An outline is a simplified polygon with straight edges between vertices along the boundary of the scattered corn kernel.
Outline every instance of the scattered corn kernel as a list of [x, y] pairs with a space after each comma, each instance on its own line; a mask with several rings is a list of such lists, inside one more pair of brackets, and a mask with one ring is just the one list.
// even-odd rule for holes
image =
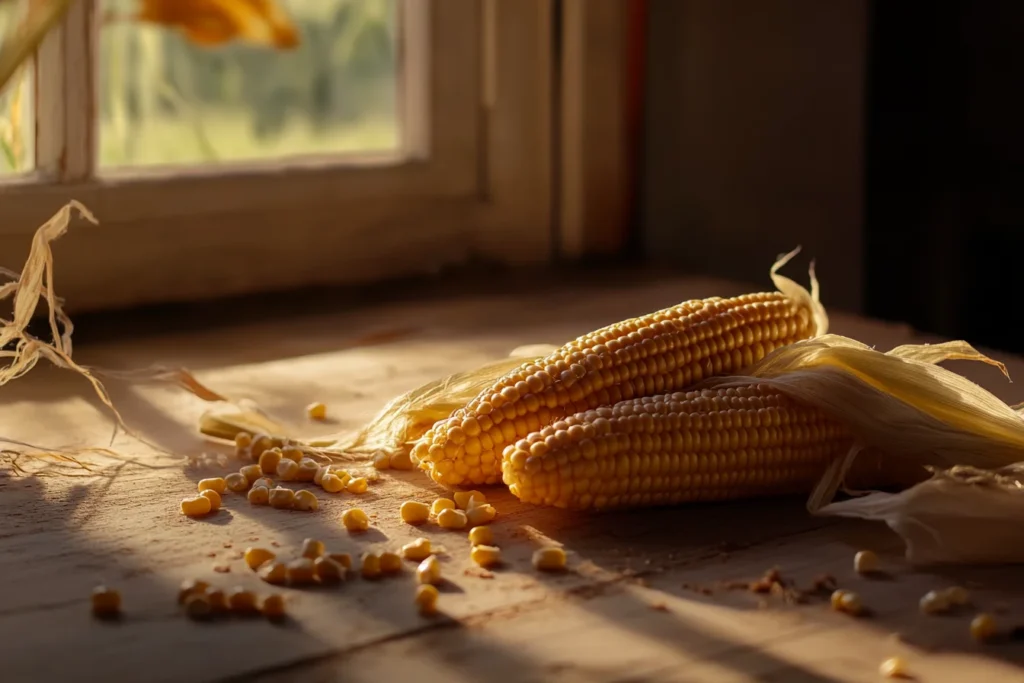
[[267, 505], [269, 502], [269, 488], [262, 486], [254, 486], [248, 491], [247, 496], [249, 503], [256, 505]]
[[183, 604], [188, 597], [194, 594], [201, 594], [206, 592], [210, 585], [206, 581], [189, 579], [182, 582], [179, 589], [178, 598], [178, 603]]
[[354, 494], [360, 494], [365, 493], [368, 489], [368, 480], [364, 477], [358, 477], [350, 480], [345, 487], [348, 492]]
[[316, 511], [319, 507], [319, 502], [314, 493], [308, 490], [300, 490], [295, 493], [294, 508], [300, 511]]
[[322, 486], [323, 477], [327, 474], [330, 474], [330, 470], [329, 466], [320, 466], [315, 474], [313, 479], [313, 483], [318, 486]]
[[394, 574], [400, 572], [402, 568], [402, 561], [400, 556], [396, 553], [389, 551], [385, 551], [380, 554], [380, 569], [383, 574]]
[[262, 476], [262, 470], [259, 465], [247, 465], [240, 468], [239, 473], [243, 475], [251, 485]]
[[567, 559], [565, 551], [559, 547], [546, 547], [536, 550], [533, 554], [532, 559], [532, 563], [535, 569], [543, 571], [560, 571], [566, 568]]
[[359, 508], [350, 508], [343, 512], [341, 518], [342, 523], [349, 532], [359, 532], [366, 531], [369, 527], [369, 518], [367, 514]]
[[111, 617], [119, 614], [121, 609], [121, 595], [116, 589], [112, 589], [105, 586], [97, 586], [93, 591], [91, 597], [91, 607], [94, 614], [99, 617]]
[[408, 524], [415, 525], [424, 523], [429, 519], [430, 513], [430, 506], [425, 503], [414, 501], [405, 501], [400, 508], [400, 514], [402, 521]]
[[416, 572], [416, 578], [418, 583], [423, 584], [429, 584], [433, 585], [439, 583], [441, 579], [441, 566], [439, 561], [435, 555], [431, 555], [419, 563]]
[[981, 642], [989, 640], [994, 637], [997, 631], [996, 623], [993, 617], [987, 614], [979, 614], [970, 622], [970, 632], [973, 638]]
[[[481, 503], [470, 507], [466, 514], [468, 523], [473, 526], [479, 526], [490, 523], [496, 516], [496, 510], [491, 504]], [[470, 499], [474, 501], [477, 499]]]
[[486, 503], [486, 497], [480, 491], [472, 490], [470, 491], [458, 491], [453, 494], [455, 505], [462, 510], [467, 510], [475, 504], [479, 504]]
[[480, 566], [485, 568], [495, 566], [501, 564], [501, 551], [498, 547], [486, 545], [476, 545], [471, 548], [470, 556], [471, 560]]
[[294, 507], [295, 499], [295, 491], [284, 487], [276, 487], [269, 492], [269, 504], [273, 507], [279, 509], [290, 509]]
[[452, 500], [444, 498], [434, 500], [431, 506], [431, 511], [434, 515], [438, 515], [446, 509], [455, 509], [455, 504]]
[[840, 589], [833, 592], [830, 597], [830, 604], [833, 610], [840, 611], [841, 609], [841, 603], [842, 597], [848, 592]]
[[306, 408], [307, 416], [313, 420], [322, 420], [326, 419], [327, 413], [327, 409], [325, 404], [320, 402], [316, 402], [309, 404]]
[[268, 489], [268, 491], [276, 487], [276, 485], [272, 478], [266, 477], [259, 477], [253, 482], [252, 486], [255, 487], [260, 486], [264, 487]]
[[437, 604], [439, 596], [439, 591], [434, 585], [424, 584], [417, 587], [415, 595], [415, 602], [421, 614], [427, 616], [435, 614], [437, 610]]
[[296, 477], [296, 481], [309, 482], [313, 482], [316, 475], [320, 467], [318, 463], [314, 460], [305, 458], [299, 462]]
[[225, 481], [227, 489], [233, 492], [238, 493], [246, 492], [250, 486], [248, 479], [242, 474], [238, 472], [228, 474], [225, 478]]
[[854, 559], [854, 568], [857, 573], [866, 574], [877, 571], [879, 566], [879, 558], [875, 553], [869, 550], [856, 552]]
[[244, 553], [244, 561], [249, 568], [254, 571], [258, 570], [263, 564], [276, 558], [276, 553], [265, 548], [259, 547], [248, 547]]
[[190, 517], [200, 517], [209, 514], [212, 510], [212, 504], [209, 499], [200, 495], [194, 497], [183, 499], [180, 504], [181, 513]]
[[891, 678], [906, 678], [909, 674], [909, 670], [904, 660], [898, 657], [892, 657], [883, 661], [879, 668], [879, 674], [884, 677]]
[[282, 459], [282, 455], [280, 449], [273, 448], [265, 451], [259, 456], [259, 466], [263, 475], [273, 475], [277, 473], [278, 466]]
[[278, 478], [282, 481], [293, 481], [297, 480], [299, 469], [299, 465], [292, 460], [282, 459], [277, 463], [276, 472]]
[[323, 555], [325, 551], [325, 547], [323, 542], [319, 540], [311, 538], [307, 538], [303, 540], [300, 553], [302, 557], [314, 559]]
[[345, 570], [340, 564], [329, 557], [325, 556], [319, 556], [314, 561], [314, 574], [317, 580], [321, 583], [335, 583], [341, 580], [345, 574]]
[[228, 594], [227, 598], [229, 607], [231, 611], [239, 613], [251, 613], [256, 611], [257, 607], [257, 599], [254, 593], [241, 587], [234, 587]]
[[261, 611], [263, 615], [269, 619], [280, 619], [284, 618], [286, 614], [285, 603], [283, 596], [277, 593], [273, 593], [264, 597], [261, 604]]
[[342, 470], [337, 470], [332, 473], [341, 479], [343, 487], [347, 487], [353, 478], [351, 474], [346, 471]]
[[415, 468], [411, 460], [411, 451], [404, 449], [403, 450], [392, 454], [390, 457], [389, 464], [392, 469], [401, 470], [411, 470]]
[[388, 453], [381, 451], [374, 454], [372, 462], [375, 469], [382, 470], [390, 469], [391, 465], [391, 459]]
[[222, 500], [220, 495], [216, 490], [210, 489], [205, 489], [199, 495], [210, 500], [210, 508], [211, 512], [216, 512], [222, 507]]
[[247, 449], [251, 446], [253, 439], [251, 434], [243, 431], [235, 435], [234, 442], [237, 450]]
[[430, 539], [424, 538], [419, 538], [402, 546], [401, 553], [404, 558], [408, 560], [419, 562], [429, 557], [432, 551]]
[[224, 478], [220, 477], [214, 477], [212, 478], [206, 478], [199, 481], [197, 487], [199, 492], [207, 490], [213, 490], [219, 493], [223, 493], [226, 489], [226, 483]]
[[445, 509], [437, 517], [437, 522], [440, 527], [447, 529], [461, 529], [465, 528], [468, 522], [466, 513], [460, 510], [452, 509]]
[[948, 612], [951, 606], [950, 602], [944, 591], [928, 591], [920, 600], [919, 607], [921, 612], [927, 614], [938, 614]]
[[307, 557], [302, 557], [287, 564], [287, 578], [289, 583], [295, 585], [302, 585], [310, 583], [314, 580], [315, 573], [313, 560]]
[[471, 545], [494, 545], [493, 533], [489, 526], [476, 526], [470, 529], [468, 536]]
[[341, 478], [336, 475], [331, 473], [326, 473], [321, 480], [321, 486], [327, 493], [339, 493], [345, 489], [345, 483]]
[[851, 591], [847, 591], [842, 594], [839, 599], [839, 611], [855, 616], [860, 615], [863, 611], [863, 605], [859, 595]]
[[945, 589], [943, 592], [946, 598], [952, 606], [964, 606], [970, 603], [970, 596], [968, 591], [964, 588], [960, 586], [955, 586]]
[[195, 594], [188, 597], [185, 602], [185, 610], [188, 617], [195, 620], [203, 620], [209, 618], [212, 612], [212, 608], [205, 594]]
[[364, 553], [361, 558], [361, 566], [360, 570], [361, 574], [364, 579], [374, 579], [380, 576], [382, 572], [381, 565], [381, 560], [380, 556], [374, 553]]
[[211, 609], [215, 613], [221, 613], [228, 610], [228, 606], [227, 597], [224, 591], [220, 589], [215, 589], [206, 593], [206, 597]]
[[271, 560], [265, 563], [258, 569], [257, 573], [260, 579], [267, 583], [275, 585], [280, 585], [286, 583], [288, 579], [288, 566], [283, 562]]
[[330, 553], [326, 556], [348, 570], [352, 568], [352, 559], [350, 553]]
[[287, 446], [282, 449], [282, 457], [296, 462], [300, 464], [303, 458], [303, 453], [302, 449], [296, 446]]

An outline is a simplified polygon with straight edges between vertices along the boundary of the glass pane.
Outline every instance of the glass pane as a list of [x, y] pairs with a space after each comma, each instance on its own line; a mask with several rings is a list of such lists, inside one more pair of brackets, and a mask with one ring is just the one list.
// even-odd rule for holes
[[99, 93], [99, 160], [101, 167], [197, 164], [275, 159], [301, 155], [395, 150], [398, 146], [397, 85], [397, 0], [103, 0]]
[[[0, 93], [0, 175], [23, 173], [34, 169], [35, 123], [33, 105], [34, 98], [33, 89], [34, 76], [31, 60], [25, 64]], [[16, 33], [23, 21], [29, 3], [24, 0], [0, 2], [0, 33], [6, 41], [12, 33]]]

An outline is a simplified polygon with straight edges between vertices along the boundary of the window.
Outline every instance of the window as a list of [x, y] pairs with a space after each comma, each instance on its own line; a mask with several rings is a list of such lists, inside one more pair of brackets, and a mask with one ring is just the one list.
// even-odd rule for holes
[[[552, 137], [552, 2], [537, 0], [278, 0], [299, 30], [299, 44], [291, 50], [259, 49], [242, 45], [198, 46], [175, 27], [146, 25], [123, 17], [139, 8], [136, 0], [77, 0], [61, 25], [42, 43], [29, 73], [0, 96], [0, 120], [21, 117], [21, 138], [0, 130], [7, 164], [0, 185], [0, 265], [19, 269], [33, 231], [69, 199], [78, 199], [96, 214], [101, 226], [80, 225], [55, 245], [58, 289], [73, 311], [407, 275], [477, 258], [514, 263], [545, 261], [551, 253]], [[373, 25], [356, 33], [355, 20]]]

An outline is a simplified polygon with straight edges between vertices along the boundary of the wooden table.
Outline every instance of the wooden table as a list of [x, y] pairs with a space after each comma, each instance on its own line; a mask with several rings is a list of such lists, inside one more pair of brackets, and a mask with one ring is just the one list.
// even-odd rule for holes
[[[922, 616], [916, 602], [925, 591], [959, 582], [968, 585], [977, 604], [1000, 613], [1001, 623], [1024, 622], [1021, 569], [997, 568], [912, 572], [902, 564], [900, 540], [880, 525], [811, 518], [799, 498], [587, 516], [521, 506], [504, 490], [487, 491], [500, 512], [494, 528], [508, 563], [490, 576], [471, 567], [465, 534], [399, 523], [397, 506], [406, 499], [430, 500], [442, 493], [418, 472], [386, 473], [364, 496], [322, 494], [318, 513], [285, 512], [252, 505], [228, 493], [224, 510], [202, 522], [182, 517], [176, 506], [204, 474], [121, 436], [114, 445], [132, 461], [95, 458], [104, 468], [91, 477], [5, 476], [0, 481], [0, 681], [375, 681], [754, 681], [819, 682], [875, 680], [883, 658], [903, 656], [923, 681], [1023, 680], [1024, 645], [1011, 642], [976, 646], [967, 634], [971, 611], [943, 617]], [[154, 362], [187, 365], [206, 383], [233, 396], [252, 398], [275, 415], [304, 426], [303, 405], [324, 400], [338, 422], [316, 427], [322, 432], [359, 425], [394, 395], [431, 378], [496, 358], [522, 343], [563, 341], [603, 324], [690, 297], [734, 293], [740, 288], [723, 283], [664, 279], [615, 286], [564, 286], [546, 297], [537, 292], [385, 304], [295, 319], [265, 316], [235, 327], [80, 348], [79, 361], [109, 367], [140, 367]], [[442, 595], [443, 617], [424, 620], [412, 606], [412, 575], [372, 582], [356, 579], [331, 589], [285, 589], [291, 620], [280, 626], [259, 619], [196, 623], [181, 615], [175, 599], [178, 583], [192, 577], [268, 591], [237, 557], [249, 545], [274, 545], [282, 555], [296, 554], [304, 537], [320, 538], [337, 551], [393, 548], [422, 534], [447, 549], [443, 564], [450, 586]], [[112, 426], [79, 377], [43, 366], [0, 391], [0, 435], [46, 446], [104, 445]], [[167, 387], [109, 386], [127, 421], [160, 448], [182, 455], [217, 449], [197, 436], [194, 423], [206, 405]], [[804, 586], [826, 571], [861, 594], [874, 614], [858, 619], [831, 612], [824, 599], [798, 606], [738, 590], [701, 590], [722, 581], [754, 579], [773, 566]], [[885, 348], [915, 340], [910, 330], [833, 314], [833, 330]], [[126, 616], [118, 623], [100, 623], [89, 615], [89, 591], [101, 581], [121, 589]], [[539, 575], [528, 564], [533, 548], [559, 542], [570, 552], [571, 572], [561, 576]], [[892, 575], [886, 580], [865, 580], [852, 571], [852, 555], [865, 547], [879, 552]], [[1024, 386], [1009, 384], [990, 368], [960, 367], [1007, 400], [1024, 402]], [[373, 530], [356, 538], [338, 523], [341, 511], [355, 502], [372, 513]], [[366, 346], [359, 339], [398, 330], [389, 342]], [[1024, 361], [1004, 357], [1017, 377], [1024, 377]]]

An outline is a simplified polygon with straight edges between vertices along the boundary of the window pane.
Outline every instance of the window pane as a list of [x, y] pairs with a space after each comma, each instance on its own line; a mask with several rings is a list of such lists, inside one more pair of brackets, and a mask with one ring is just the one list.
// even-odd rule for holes
[[[31, 61], [23, 66], [0, 93], [0, 174], [7, 175], [26, 172], [34, 169], [35, 123], [33, 105], [33, 70]], [[0, 2], [0, 33], [6, 41], [17, 31], [23, 22], [28, 3], [24, 0]]]
[[[397, 87], [397, 0], [209, 0], [186, 2], [179, 0], [104, 0], [99, 77], [99, 162], [102, 167], [194, 164], [271, 159], [302, 155], [395, 150], [398, 144]], [[245, 15], [256, 7], [276, 5], [283, 11], [280, 21]], [[202, 17], [189, 8], [202, 8]]]

